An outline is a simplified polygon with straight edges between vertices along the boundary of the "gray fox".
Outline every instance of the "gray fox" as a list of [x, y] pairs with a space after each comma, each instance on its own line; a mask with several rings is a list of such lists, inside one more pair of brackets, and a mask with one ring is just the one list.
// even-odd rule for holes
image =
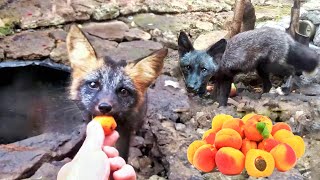
[[77, 103], [81, 111], [85, 114], [84, 118], [87, 122], [97, 115], [110, 115], [114, 117], [117, 123], [117, 130], [120, 134], [120, 138], [116, 145], [119, 151], [121, 157], [127, 161], [129, 146], [132, 134], [142, 126], [144, 117], [146, 110], [146, 91], [151, 84], [160, 74], [163, 67], [164, 59], [169, 51], [165, 48], [158, 50], [145, 58], [131, 63], [127, 63], [123, 61], [116, 62], [107, 57], [103, 58], [98, 58], [93, 48], [81, 30], [77, 26], [72, 25], [67, 36], [67, 45], [69, 60], [72, 68], [70, 92], [70, 98]]
[[234, 76], [239, 73], [244, 73], [255, 70], [261, 78], [263, 82], [263, 92], [269, 92], [272, 86], [271, 82], [269, 78], [269, 73], [280, 75], [291, 75], [298, 71], [312, 72], [317, 66], [319, 62], [319, 58], [316, 52], [310, 48], [295, 41], [290, 35], [283, 31], [268, 27], [265, 27], [243, 32], [236, 35], [228, 40], [222, 39], [204, 51], [195, 50], [187, 36], [184, 32], [180, 32], [178, 40], [180, 61], [180, 66], [184, 76], [187, 89], [200, 95], [205, 94], [206, 86], [210, 78], [213, 78], [216, 83], [214, 93], [220, 106], [226, 106], [229, 93]]

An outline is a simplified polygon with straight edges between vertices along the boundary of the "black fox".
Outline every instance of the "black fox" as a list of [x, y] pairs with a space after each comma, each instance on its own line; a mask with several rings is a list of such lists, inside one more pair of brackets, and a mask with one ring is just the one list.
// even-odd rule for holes
[[163, 61], [166, 56], [168, 51], [164, 48], [155, 52], [147, 57], [135, 63], [116, 62], [107, 57], [103, 58], [98, 58], [92, 46], [78, 27], [73, 24], [67, 36], [67, 48], [72, 70], [72, 80], [70, 88], [70, 98], [76, 102], [82, 111], [86, 114], [85, 119], [87, 121], [98, 115], [110, 115], [114, 117], [118, 125], [116, 130], [120, 133], [120, 138], [116, 145], [119, 150], [120, 156], [127, 160], [130, 141], [132, 134], [141, 127], [146, 110], [146, 91], [151, 84], [160, 74], [163, 67]]
[[236, 74], [256, 70], [263, 82], [263, 92], [269, 92], [272, 86], [271, 82], [269, 78], [269, 73], [279, 73], [279, 71], [285, 71], [293, 74], [298, 71], [302, 71], [311, 72], [316, 69], [319, 62], [319, 58], [315, 51], [295, 41], [290, 35], [283, 31], [268, 27], [260, 28], [240, 33], [228, 40], [222, 39], [213, 45], [205, 51], [195, 50], [187, 36], [184, 32], [180, 32], [178, 40], [180, 60], [180, 66], [184, 75], [186, 85], [189, 90], [201, 95], [205, 92], [207, 83], [211, 77], [215, 82], [215, 95], [220, 106], [226, 106], [228, 97], [233, 79]]

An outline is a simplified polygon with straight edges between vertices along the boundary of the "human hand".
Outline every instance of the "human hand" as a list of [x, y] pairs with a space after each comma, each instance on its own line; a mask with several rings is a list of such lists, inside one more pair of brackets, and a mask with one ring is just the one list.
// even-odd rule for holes
[[126, 164], [123, 158], [119, 157], [119, 153], [116, 148], [113, 147], [119, 137], [118, 131], [114, 131], [110, 136], [105, 136], [102, 128], [100, 124], [96, 121], [92, 121], [87, 124], [86, 138], [82, 146], [72, 161], [64, 165], [60, 170], [58, 174], [57, 180], [99, 180], [108, 180], [111, 176], [115, 180], [136, 180], [136, 174], [132, 166]]

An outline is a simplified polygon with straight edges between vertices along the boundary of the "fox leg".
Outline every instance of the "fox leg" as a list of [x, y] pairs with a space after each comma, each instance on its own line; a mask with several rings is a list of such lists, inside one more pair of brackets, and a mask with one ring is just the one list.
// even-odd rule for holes
[[292, 92], [294, 80], [293, 75], [290, 75], [286, 82], [281, 88], [282, 92], [286, 95], [290, 94], [291, 90]]
[[258, 65], [257, 68], [257, 72], [261, 79], [262, 79], [263, 83], [263, 92], [265, 93], [269, 92], [272, 87], [272, 84], [270, 80], [269, 73], [269, 71], [268, 73], [265, 66], [266, 65], [262, 63]]
[[219, 104], [219, 106], [227, 106], [227, 103], [229, 95], [231, 90], [231, 86], [233, 79], [234, 78], [228, 77], [223, 77], [225, 78], [221, 78], [217, 83], [217, 87], [216, 92], [217, 96], [217, 100]]

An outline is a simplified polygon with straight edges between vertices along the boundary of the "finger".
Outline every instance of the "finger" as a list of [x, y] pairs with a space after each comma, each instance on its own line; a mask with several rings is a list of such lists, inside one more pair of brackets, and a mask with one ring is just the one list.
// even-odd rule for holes
[[74, 160], [76, 160], [83, 155], [87, 153], [92, 152], [99, 150], [101, 150], [104, 142], [104, 138], [105, 138], [103, 129], [99, 122], [95, 121], [90, 121], [87, 126], [86, 133], [86, 138], [83, 144], [74, 158]]
[[114, 147], [109, 146], [105, 146], [104, 145], [103, 150], [109, 158], [111, 158], [119, 156], [119, 154], [118, 150]]
[[110, 174], [110, 163], [105, 153], [101, 151], [95, 151], [97, 152], [85, 154], [87, 155], [86, 156], [82, 156], [77, 162], [73, 164], [72, 170], [69, 174], [68, 179], [86, 180], [90, 179], [99, 180], [109, 179], [108, 178]]
[[136, 180], [136, 174], [132, 166], [131, 166], [127, 164], [123, 166], [122, 167], [122, 168], [117, 171], [116, 170], [113, 174], [113, 178], [116, 180]]
[[114, 146], [119, 137], [119, 133], [117, 131], [113, 131], [110, 135], [105, 137], [103, 145], [106, 146]]
[[109, 158], [110, 163], [110, 167], [111, 171], [116, 171], [122, 168], [126, 163], [124, 159], [118, 156], [117, 157], [111, 158]]
[[67, 177], [69, 172], [70, 172], [72, 167], [72, 163], [70, 162], [68, 163], [67, 163], [64, 165], [63, 166], [59, 171], [57, 176], [57, 180], [66, 180], [66, 176]]

